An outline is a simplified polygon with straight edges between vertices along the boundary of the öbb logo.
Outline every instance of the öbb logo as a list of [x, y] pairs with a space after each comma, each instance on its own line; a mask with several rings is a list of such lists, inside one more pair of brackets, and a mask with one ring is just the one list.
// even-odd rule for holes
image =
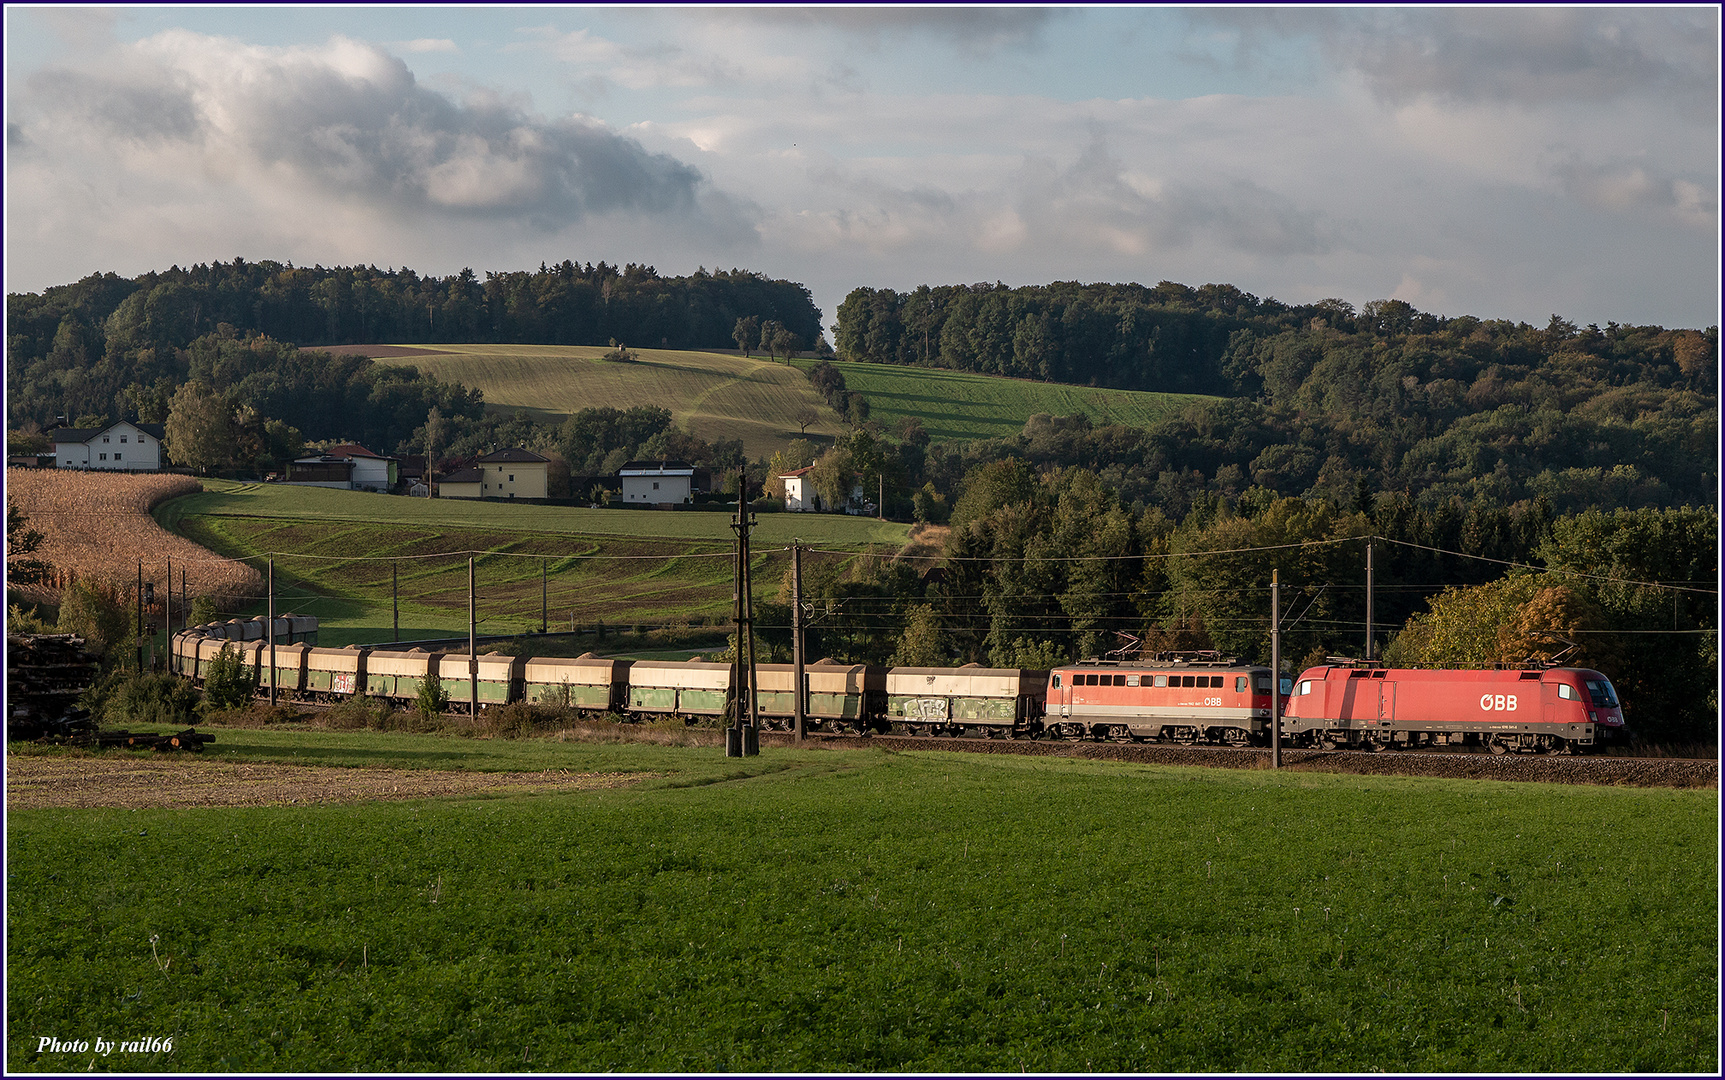
[[1512, 694], [1508, 695], [1500, 694], [1495, 695], [1487, 693], [1482, 695], [1479, 701], [1480, 708], [1484, 711], [1517, 711], [1517, 696]]

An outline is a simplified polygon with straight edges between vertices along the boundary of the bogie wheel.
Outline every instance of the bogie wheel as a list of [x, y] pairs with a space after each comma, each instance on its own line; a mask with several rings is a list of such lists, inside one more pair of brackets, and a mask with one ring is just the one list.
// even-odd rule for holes
[[1504, 743], [1494, 738], [1489, 744], [1490, 752], [1494, 755], [1502, 755], [1507, 753], [1508, 748]]

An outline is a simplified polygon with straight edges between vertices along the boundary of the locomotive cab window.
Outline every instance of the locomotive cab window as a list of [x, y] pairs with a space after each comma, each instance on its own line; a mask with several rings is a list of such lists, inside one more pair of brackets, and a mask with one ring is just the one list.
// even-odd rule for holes
[[1579, 696], [1576, 690], [1572, 685], [1566, 683], [1558, 685], [1558, 694], [1561, 699], [1570, 700], [1578, 700]]
[[1247, 691], [1247, 677], [1243, 676], [1238, 676], [1235, 680], [1235, 693], [1243, 693]]
[[1255, 686], [1256, 692], [1266, 694], [1270, 693], [1270, 680], [1267, 675], [1257, 676]]
[[1052, 677], [1051, 686], [1057, 689], [1062, 686], [1061, 675], [1059, 672], [1055, 672]]
[[1597, 680], [1587, 679], [1586, 684], [1593, 705], [1604, 708], [1617, 708], [1620, 704], [1609, 681], [1602, 679]]
[[1312, 680], [1305, 680], [1300, 682], [1298, 687], [1295, 693], [1299, 695], [1306, 695], [1312, 692]]

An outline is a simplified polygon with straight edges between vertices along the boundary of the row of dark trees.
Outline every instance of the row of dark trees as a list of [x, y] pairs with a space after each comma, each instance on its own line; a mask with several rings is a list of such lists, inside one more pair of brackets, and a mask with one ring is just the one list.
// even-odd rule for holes
[[8, 295], [8, 414], [11, 427], [121, 418], [166, 423], [172, 398], [184, 384], [196, 382], [247, 414], [288, 425], [310, 441], [351, 440], [385, 453], [418, 444], [431, 409], [458, 425], [483, 428], [481, 393], [423, 375], [411, 366], [384, 365], [304, 347], [338, 343], [472, 341], [598, 344], [619, 339], [650, 347], [724, 348], [741, 319], [772, 328], [767, 347], [785, 352], [788, 342], [820, 339], [819, 313], [804, 286], [739, 269], [663, 279], [651, 266], [565, 263], [530, 273], [487, 274], [482, 282], [470, 270], [443, 279], [368, 267], [306, 268], [238, 260], [125, 278], [105, 273], [37, 294]]
[[1357, 311], [1342, 300], [1292, 307], [1220, 287], [1055, 284], [1041, 287], [951, 286], [913, 291], [854, 289], [839, 311], [838, 352], [846, 359], [931, 366], [1156, 391], [1199, 391], [1227, 398], [1190, 405], [1143, 429], [1094, 425], [1085, 418], [1034, 418], [1020, 437], [946, 448], [931, 461], [937, 487], [949, 486], [968, 467], [991, 457], [1023, 456], [1045, 467], [1081, 465], [1098, 470], [1127, 499], [1181, 514], [1206, 490], [1233, 496], [1250, 486], [1344, 500], [1360, 484], [1433, 500], [1486, 497], [1506, 504], [1543, 495], [1561, 511], [1710, 501], [1717, 484], [1717, 326], [1703, 332], [1652, 327], [1578, 327], [1554, 316], [1549, 326], [1429, 315], [1399, 301], [1377, 301]]
[[[1091, 471], [1070, 468], [1041, 474], [1019, 459], [980, 465], [965, 479], [935, 571], [901, 560], [814, 560], [805, 572], [804, 592], [815, 606], [812, 651], [855, 662], [1040, 668], [1141, 642], [1143, 650], [1209, 648], [1268, 663], [1268, 587], [1274, 570], [1283, 584], [1283, 655], [1293, 671], [1331, 655], [1362, 656], [1366, 650], [1365, 547], [1374, 538], [1373, 653], [1392, 645], [1397, 663], [1455, 662], [1454, 642], [1465, 641], [1471, 662], [1522, 662], [1541, 658], [1602, 669], [1614, 678], [1644, 739], [1709, 742], [1717, 719], [1716, 513], [1710, 506], [1553, 516], [1545, 503], [1419, 506], [1400, 493], [1377, 494], [1352, 507], [1259, 491], [1193, 511], [1177, 523], [1154, 509], [1136, 513]], [[1480, 602], [1507, 593], [1510, 604]], [[1531, 630], [1507, 635], [1519, 620]]]

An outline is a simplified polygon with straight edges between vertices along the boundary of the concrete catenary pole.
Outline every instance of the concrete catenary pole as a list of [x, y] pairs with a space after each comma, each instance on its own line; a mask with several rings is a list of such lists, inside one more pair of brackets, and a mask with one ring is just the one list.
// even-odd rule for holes
[[1366, 580], [1365, 631], [1366, 635], [1365, 658], [1369, 664], [1374, 658], [1374, 579], [1373, 556], [1373, 538], [1368, 536], [1366, 548]]
[[792, 617], [794, 681], [795, 692], [794, 711], [794, 742], [802, 745], [805, 736], [807, 691], [806, 682], [802, 594], [801, 542], [794, 542], [792, 547], [793, 593]]
[[469, 616], [469, 654], [470, 716], [477, 718], [478, 697], [477, 688], [477, 677], [478, 671], [476, 641], [475, 560], [470, 555], [468, 568]]
[[270, 678], [269, 683], [269, 702], [272, 708], [276, 705], [276, 618], [275, 595], [273, 580], [273, 557], [268, 562], [268, 621]]
[[1279, 602], [1279, 570], [1273, 570], [1271, 592], [1271, 657], [1272, 737], [1272, 769], [1279, 769], [1281, 765], [1281, 724]]

